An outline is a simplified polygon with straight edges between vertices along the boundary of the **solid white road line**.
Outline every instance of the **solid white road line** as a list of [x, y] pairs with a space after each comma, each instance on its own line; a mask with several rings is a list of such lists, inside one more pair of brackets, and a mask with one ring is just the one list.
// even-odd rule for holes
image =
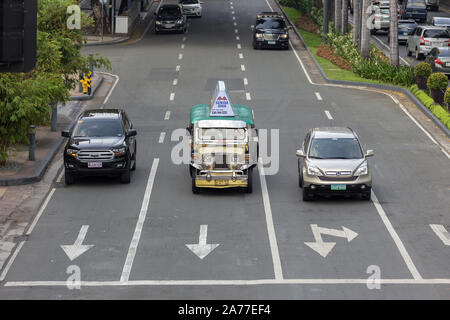
[[435, 224], [430, 224], [431, 229], [432, 229], [439, 238], [446, 246], [450, 246], [450, 235], [449, 233], [443, 225]]
[[393, 227], [378, 199], [372, 189], [372, 200], [380, 217], [394, 241], [410, 272], [415, 280], [421, 280], [423, 279], [414, 264], [411, 258], [394, 228]]
[[239, 58], [242, 59], [244, 58], [242, 53], [239, 53]]
[[58, 185], [61, 181], [64, 174], [64, 167], [61, 172], [56, 181], [57, 184], [58, 182]]
[[21, 241], [18, 245], [12, 256], [10, 258], [1, 275], [0, 276], [0, 282], [4, 280], [15, 259], [20, 251], [22, 247], [25, 243], [25, 241]]
[[245, 65], [241, 65], [241, 70], [243, 71], [247, 70], [245, 68]]
[[176, 66], [176, 71], [180, 71], [181, 66], [179, 65]]
[[[116, 78], [116, 79], [113, 85], [109, 91], [103, 102], [103, 105], [107, 103], [111, 95], [120, 79], [118, 75], [111, 74], [106, 72], [102, 72], [96, 71], [99, 73], [105, 74]], [[103, 109], [103, 106], [102, 107]]]
[[243, 78], [244, 85], [247, 86], [248, 84], [248, 79], [247, 78]]
[[166, 133], [165, 132], [161, 132], [160, 135], [158, 143], [160, 143], [160, 144], [164, 142], [165, 137]]
[[269, 2], [267, 1], [269, 0], [266, 0], [266, 2], [269, 7], [271, 11], [274, 11]]
[[176, 86], [178, 82], [178, 80], [176, 77], [173, 81], [173, 86]]
[[169, 120], [170, 119], [171, 111], [166, 111], [165, 115], [164, 120]]
[[320, 101], [322, 101], [323, 100], [319, 92], [315, 92], [316, 98]]
[[333, 118], [328, 110], [325, 110], [325, 113], [327, 117], [329, 120], [333, 120]]
[[170, 101], [173, 101], [175, 97], [175, 93], [172, 92], [170, 95], [170, 99], [169, 97]]
[[154, 158], [152, 166], [149, 176], [140, 212], [133, 237], [129, 248], [127, 256], [122, 273], [121, 277], [121, 281], [128, 281], [133, 263], [136, 254], [137, 248], [141, 235], [143, 227], [146, 217], [150, 200], [152, 190], [159, 162], [159, 158]]
[[283, 279], [283, 274], [282, 270], [281, 263], [277, 241], [276, 236], [272, 214], [269, 196], [265, 177], [264, 173], [264, 169], [261, 158], [258, 161], [258, 170], [260, 178], [261, 187], [263, 199], [263, 203], [265, 212], [267, 228], [272, 257], [274, 268], [275, 279], [279, 280]]
[[[366, 286], [369, 280], [365, 279], [314, 279], [268, 279], [246, 280], [143, 280], [121, 281], [81, 281], [79, 285], [86, 287], [119, 286], [239, 286], [272, 285], [296, 285], [328, 285], [332, 284], [357, 285], [362, 285]], [[450, 285], [450, 279], [425, 279], [421, 280], [409, 279], [402, 279], [379, 279], [380, 284], [401, 285]], [[12, 281], [5, 283], [4, 287], [40, 287], [67, 286], [67, 281]]]
[[251, 96], [249, 92], [247, 92], [246, 95], [246, 100], [250, 101], [251, 100]]
[[314, 84], [311, 79], [303, 63], [299, 57], [294, 47], [291, 42], [290, 40], [289, 43], [291, 47], [292, 51], [296, 57], [307, 78], [309, 83], [312, 84]]
[[25, 234], [28, 235], [30, 235], [34, 229], [37, 223], [48, 204], [51, 198], [56, 190], [57, 189], [53, 188], [52, 189], [48, 195], [47, 196], [43, 204], [37, 214], [31, 225]]

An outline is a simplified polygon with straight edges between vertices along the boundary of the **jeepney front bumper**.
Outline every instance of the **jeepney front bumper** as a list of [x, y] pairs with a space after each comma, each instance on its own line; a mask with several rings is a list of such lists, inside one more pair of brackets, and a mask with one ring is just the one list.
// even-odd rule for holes
[[211, 188], [220, 188], [243, 187], [247, 187], [248, 183], [248, 175], [245, 174], [243, 170], [200, 170], [195, 177], [195, 183], [196, 187]]

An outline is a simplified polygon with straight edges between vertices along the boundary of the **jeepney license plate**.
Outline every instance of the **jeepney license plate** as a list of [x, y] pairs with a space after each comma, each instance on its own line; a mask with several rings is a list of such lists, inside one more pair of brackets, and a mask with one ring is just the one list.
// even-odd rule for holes
[[268, 44], [271, 45], [275, 45], [276, 43], [276, 41], [268, 41]]
[[215, 185], [219, 185], [221, 186], [228, 185], [228, 181], [226, 180], [215, 180]]
[[102, 162], [88, 162], [88, 168], [102, 168]]
[[346, 190], [346, 185], [344, 184], [339, 184], [335, 185], [331, 185], [331, 190]]

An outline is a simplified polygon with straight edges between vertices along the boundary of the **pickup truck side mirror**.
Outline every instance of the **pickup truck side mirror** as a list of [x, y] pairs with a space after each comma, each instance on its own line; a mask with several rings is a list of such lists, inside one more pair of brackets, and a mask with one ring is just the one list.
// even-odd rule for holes
[[374, 151], [372, 150], [367, 150], [365, 157], [370, 157], [374, 156]]
[[136, 129], [131, 129], [127, 130], [126, 136], [129, 137], [136, 136], [137, 134], [137, 133]]
[[65, 130], [61, 132], [61, 136], [64, 137], [70, 138], [71, 136], [69, 131]]
[[296, 156], [298, 157], [305, 158], [306, 156], [303, 151], [304, 150], [297, 150], [296, 152]]

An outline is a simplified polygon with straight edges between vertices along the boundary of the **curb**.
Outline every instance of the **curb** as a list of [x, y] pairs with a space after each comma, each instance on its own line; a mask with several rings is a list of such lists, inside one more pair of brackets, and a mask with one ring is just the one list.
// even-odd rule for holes
[[71, 95], [70, 100], [75, 101], [84, 101], [93, 99], [95, 93], [104, 80], [104, 76], [100, 76], [98, 80], [94, 85], [91, 91], [91, 93], [90, 95], [78, 96], [72, 96]]
[[[15, 179], [4, 179], [0, 180], [0, 186], [8, 186], [21, 185], [39, 182], [42, 178], [44, 174], [50, 163], [65, 140], [65, 138], [61, 136], [58, 140], [53, 146], [50, 150], [46, 157], [41, 164], [34, 173], [33, 175], [26, 177]], [[74, 119], [66, 128], [65, 130], [71, 130], [75, 123]], [[78, 102], [77, 105], [81, 103], [82, 102]]]
[[329, 79], [325, 74], [321, 66], [317, 61], [312, 53], [309, 49], [306, 43], [298, 31], [295, 25], [289, 18], [283, 9], [278, 0], [273, 0], [277, 5], [289, 23], [293, 28], [293, 30], [304, 46], [324, 79], [331, 84], [350, 85], [360, 87], [369, 87], [399, 92], [405, 94], [417, 107], [445, 133], [447, 137], [450, 137], [450, 131], [431, 111], [427, 108], [408, 90], [396, 86], [390, 85], [384, 85], [371, 83], [337, 80]]

